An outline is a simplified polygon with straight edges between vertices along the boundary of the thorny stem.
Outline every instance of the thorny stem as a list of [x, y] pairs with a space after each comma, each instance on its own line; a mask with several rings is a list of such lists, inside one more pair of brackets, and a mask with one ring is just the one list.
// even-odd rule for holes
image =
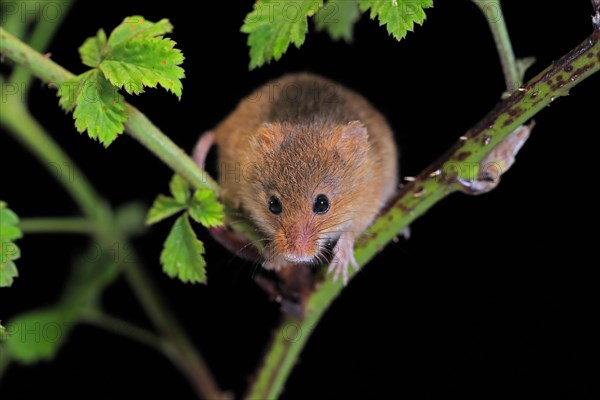
[[[355, 258], [362, 267], [404, 228], [447, 195], [459, 190], [466, 190], [458, 183], [476, 180], [481, 169], [487, 167], [480, 164], [490, 152], [518, 127], [522, 125], [556, 99], [569, 93], [571, 89], [588, 77], [600, 70], [600, 29], [596, 31], [578, 46], [532, 79], [525, 87], [513, 93], [464, 135], [452, 148], [418, 176], [403, 189], [390, 209], [377, 218], [375, 222], [358, 240], [355, 247]], [[247, 395], [248, 399], [273, 399], [279, 396], [299, 354], [305, 345], [313, 329], [329, 306], [341, 292], [342, 286], [329, 279], [322, 283], [308, 298], [303, 317], [286, 316], [274, 331], [272, 341], [258, 370], [256, 379]], [[357, 273], [351, 270], [350, 279]]]
[[[3, 111], [0, 115], [0, 123], [40, 159], [52, 173], [55, 165], [68, 166], [73, 173], [71, 175], [64, 173], [54, 175], [72, 196], [87, 217], [96, 224], [98, 241], [112, 244], [116, 240], [131, 249], [126, 238], [114, 230], [113, 223], [114, 217], [83, 174], [77, 168], [75, 164], [50, 137], [43, 128], [29, 113], [18, 97], [13, 97], [3, 105]], [[203, 360], [196, 351], [180, 326], [172, 317], [151, 281], [137, 262], [132, 262], [138, 257], [130, 250], [130, 259], [121, 265], [127, 279], [143, 307], [159, 330], [170, 342], [165, 352], [190, 380], [196, 390], [204, 399], [219, 399], [227, 397], [219, 388]], [[29, 68], [34, 75], [47, 82], [59, 84], [74, 75], [34, 50], [0, 27], [0, 53], [16, 62]], [[160, 141], [166, 147], [160, 152], [169, 153], [164, 157], [187, 169], [182, 173], [174, 168], [179, 173], [190, 180], [197, 188], [200, 183], [198, 170], [194, 163], [195, 171], [189, 171], [189, 164], [182, 164], [178, 152], [173, 150], [176, 146], [167, 138]], [[136, 127], [148, 128], [155, 137], [149, 141], [157, 141], [156, 136], [165, 136], [135, 109], [131, 106], [130, 115], [138, 118]]]
[[503, 13], [500, 4], [500, 0], [473, 0], [486, 18], [494, 39], [504, 75], [507, 92], [512, 93], [520, 87], [523, 79], [518, 67], [516, 58], [514, 54], [511, 42], [505, 22]]

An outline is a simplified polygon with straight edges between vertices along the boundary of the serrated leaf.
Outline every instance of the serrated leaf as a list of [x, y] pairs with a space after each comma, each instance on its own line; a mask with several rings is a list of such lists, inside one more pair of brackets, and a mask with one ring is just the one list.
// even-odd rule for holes
[[214, 227], [223, 225], [224, 213], [222, 204], [219, 203], [214, 192], [207, 189], [199, 189], [194, 194], [189, 210], [190, 216], [197, 222], [207, 227]]
[[308, 30], [307, 18], [315, 14], [323, 4], [323, 0], [263, 0], [255, 2], [253, 11], [248, 14], [240, 31], [249, 34], [247, 42], [250, 48], [250, 69], [253, 69], [271, 61], [272, 59], [279, 60], [292, 42], [298, 48], [303, 44]]
[[18, 226], [19, 220], [18, 216], [11, 210], [7, 206], [6, 202], [0, 201], [0, 287], [10, 287], [17, 276], [18, 278], [18, 271], [14, 263], [20, 256], [20, 249], [13, 241], [22, 237], [22, 232]]
[[202, 283], [206, 283], [205, 261], [202, 255], [204, 252], [204, 247], [202, 242], [198, 240], [189, 222], [187, 214], [183, 214], [177, 219], [166, 240], [160, 258], [165, 273], [172, 278], [177, 277], [183, 282]]
[[433, 6], [433, 0], [358, 0], [360, 8], [363, 12], [370, 10], [370, 19], [379, 18], [380, 25], [386, 25], [388, 33], [393, 36], [396, 40], [400, 40], [406, 36], [407, 32], [413, 31], [415, 23], [422, 24], [426, 17], [424, 10]]
[[14, 279], [18, 277], [18, 271], [15, 264], [12, 260], [8, 260], [0, 263], [0, 287], [9, 287], [13, 285]]
[[337, 40], [342, 39], [347, 42], [351, 42], [353, 37], [353, 30], [354, 24], [360, 17], [360, 12], [357, 1], [352, 0], [329, 0], [318, 12], [315, 16], [315, 25], [318, 31], [326, 30], [332, 39]]
[[74, 114], [76, 129], [81, 133], [87, 130], [89, 137], [93, 139], [98, 140], [106, 147], [116, 139], [116, 137], [124, 131], [124, 123], [127, 119], [124, 98], [104, 77], [98, 70], [92, 70], [82, 74], [81, 83], [78, 87], [79, 92], [77, 96], [76, 105]]
[[49, 360], [54, 357], [61, 345], [65, 342], [75, 323], [73, 312], [59, 308], [37, 310], [23, 314], [9, 322], [8, 327], [9, 336], [5, 344], [8, 354], [15, 360], [25, 364], [30, 364], [37, 361], [45, 360]]
[[164, 35], [172, 32], [173, 27], [168, 19], [162, 19], [155, 23], [148, 21], [142, 15], [126, 17], [111, 33], [107, 45], [113, 48], [129, 40], [136, 39], [152, 38]]
[[175, 49], [175, 42], [161, 36], [172, 31], [172, 26], [168, 20], [164, 19], [156, 23], [150, 22], [139, 16], [127, 17], [111, 34], [105, 47], [102, 51], [102, 59], [98, 66], [105, 76], [115, 87], [123, 88], [130, 94], [139, 94], [143, 92], [145, 86], [153, 88], [159, 85], [181, 98], [182, 86], [181, 79], [185, 77], [184, 70], [178, 65], [182, 64], [184, 58], [180, 50]]
[[102, 55], [107, 40], [106, 35], [103, 29], [100, 29], [95, 37], [91, 37], [86, 40], [82, 46], [80, 46], [79, 51], [83, 64], [92, 67], [97, 67], [101, 61], [103, 56]]
[[181, 203], [175, 199], [167, 196], [162, 195], [158, 195], [148, 213], [146, 220], [146, 224], [149, 225], [163, 220], [179, 212], [184, 210], [186, 207], [185, 203]]
[[59, 97], [59, 105], [66, 111], [70, 112], [76, 107], [77, 103], [77, 99], [82, 89], [84, 82], [84, 78], [89, 75], [85, 73], [68, 80], [61, 84], [58, 90], [57, 94]]
[[184, 58], [180, 50], [175, 48], [175, 42], [162, 36], [172, 31], [172, 26], [168, 20], [164, 19], [156, 23], [148, 21], [139, 15], [127, 18], [113, 30], [108, 38], [102, 29], [97, 32], [96, 36], [87, 39], [79, 49], [82, 63], [94, 68], [62, 84], [58, 92], [60, 106], [67, 111], [75, 110], [74, 116], [76, 128], [80, 133], [87, 130], [90, 137], [97, 140], [107, 146], [120, 134], [124, 131], [124, 123], [127, 119], [124, 98], [116, 89], [123, 88], [130, 94], [138, 94], [143, 92], [145, 86], [154, 88], [159, 85], [181, 98], [182, 91], [181, 79], [185, 77], [184, 70], [179, 66]]
[[153, 88], [159, 85], [181, 98], [182, 86], [181, 79], [185, 77], [184, 70], [177, 65], [182, 64], [184, 58], [181, 52], [174, 48], [175, 42], [168, 39], [159, 38], [151, 40], [131, 40], [113, 48], [110, 54], [111, 60], [105, 60], [100, 63], [100, 68], [108, 80], [116, 87], [123, 88], [130, 94], [141, 94], [145, 86]]
[[175, 174], [171, 180], [169, 185], [170, 191], [173, 196], [178, 202], [182, 204], [186, 204], [190, 197], [190, 187], [186, 180], [179, 175]]

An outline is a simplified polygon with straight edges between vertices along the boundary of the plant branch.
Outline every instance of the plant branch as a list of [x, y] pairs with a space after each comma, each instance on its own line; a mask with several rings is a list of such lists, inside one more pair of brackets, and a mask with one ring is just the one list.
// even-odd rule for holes
[[153, 333], [122, 319], [112, 316], [98, 310], [88, 310], [82, 314], [83, 321], [89, 324], [102, 328], [106, 330], [144, 344], [160, 352], [165, 353], [166, 351], [167, 342], [157, 336]]
[[[67, 14], [72, 4], [72, 0], [64, 0], [56, 7], [59, 9], [55, 18], [49, 18], [46, 16], [40, 15], [36, 16], [37, 22], [27, 42], [33, 49], [40, 51], [45, 51], [53, 37], [55, 32], [60, 26], [64, 18]], [[14, 84], [23, 95], [22, 97], [25, 98], [25, 94], [28, 93], [32, 80], [32, 74], [28, 69], [22, 66], [16, 66], [11, 75], [9, 81]], [[18, 18], [20, 13], [13, 14]]]
[[[206, 188], [218, 192], [218, 185], [209, 175], [199, 168], [189, 156], [175, 144], [138, 110], [131, 105], [127, 105], [127, 109], [129, 118], [126, 124], [126, 131], [177, 173], [183, 177], [195, 188]], [[16, 63], [26, 67], [37, 77], [52, 86], [58, 87], [67, 80], [74, 77], [73, 74], [56, 63], [33, 49], [0, 27], [0, 53]]]
[[59, 217], [57, 218], [29, 218], [21, 219], [19, 223], [19, 227], [26, 235], [41, 233], [61, 233], [84, 234], [91, 234], [95, 233], [97, 229], [94, 224], [87, 219], [75, 217]]
[[[485, 165], [481, 165], [487, 155], [514, 131], [560, 96], [567, 95], [571, 89], [588, 77], [600, 70], [600, 31], [599, 29], [577, 47], [536, 76], [521, 90], [514, 92], [457, 141], [453, 147], [405, 187], [389, 209], [376, 219], [374, 223], [358, 240], [355, 247], [355, 258], [362, 267], [403, 229], [448, 194], [461, 190], [469, 193], [468, 188], [460, 184], [476, 180]], [[342, 286], [327, 278], [307, 299], [304, 317], [286, 316], [275, 330], [275, 334], [256, 375], [256, 379], [246, 397], [250, 399], [275, 398], [279, 396], [299, 354], [320, 318], [342, 290]], [[350, 279], [357, 273], [351, 270]]]
[[3, 103], [0, 115], [0, 124], [37, 157], [51, 174], [67, 191], [87, 217], [94, 220], [98, 212], [98, 202], [99, 196], [76, 165], [50, 137], [39, 123], [29, 113], [18, 97], [9, 97], [7, 101]]
[[518, 89], [522, 83], [523, 75], [519, 69], [505, 22], [504, 17], [500, 3], [500, 0], [473, 0], [486, 18], [494, 39], [503, 70], [506, 87], [508, 92], [511, 93]]

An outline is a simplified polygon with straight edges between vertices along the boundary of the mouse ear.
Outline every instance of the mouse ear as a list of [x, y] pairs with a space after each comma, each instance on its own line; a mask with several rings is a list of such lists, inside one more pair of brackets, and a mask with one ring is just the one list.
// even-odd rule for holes
[[283, 140], [283, 135], [280, 124], [263, 123], [258, 129], [251, 142], [252, 147], [265, 153], [275, 151], [281, 144]]
[[342, 125], [336, 128], [332, 133], [332, 145], [334, 145], [340, 156], [344, 159], [348, 159], [352, 157], [361, 156], [368, 150], [368, 132], [366, 127], [359, 121], [352, 121], [346, 125]]

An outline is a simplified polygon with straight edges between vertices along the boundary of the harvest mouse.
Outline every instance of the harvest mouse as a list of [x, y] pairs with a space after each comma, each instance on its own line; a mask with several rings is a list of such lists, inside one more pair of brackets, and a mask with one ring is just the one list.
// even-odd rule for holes
[[207, 152], [215, 141], [218, 147], [221, 195], [248, 216], [259, 230], [265, 241], [263, 266], [268, 269], [280, 269], [291, 263], [318, 264], [328, 259], [327, 251], [335, 243], [329, 270], [335, 281], [341, 274], [344, 284], [348, 281], [348, 265], [358, 268], [353, 252], [354, 241], [372, 222], [381, 209], [395, 193], [397, 185], [397, 153], [392, 131], [383, 116], [360, 95], [330, 80], [309, 73], [286, 75], [262, 86], [242, 101], [233, 112], [212, 131], [208, 132], [199, 140], [194, 152], [194, 160], [203, 167]]

